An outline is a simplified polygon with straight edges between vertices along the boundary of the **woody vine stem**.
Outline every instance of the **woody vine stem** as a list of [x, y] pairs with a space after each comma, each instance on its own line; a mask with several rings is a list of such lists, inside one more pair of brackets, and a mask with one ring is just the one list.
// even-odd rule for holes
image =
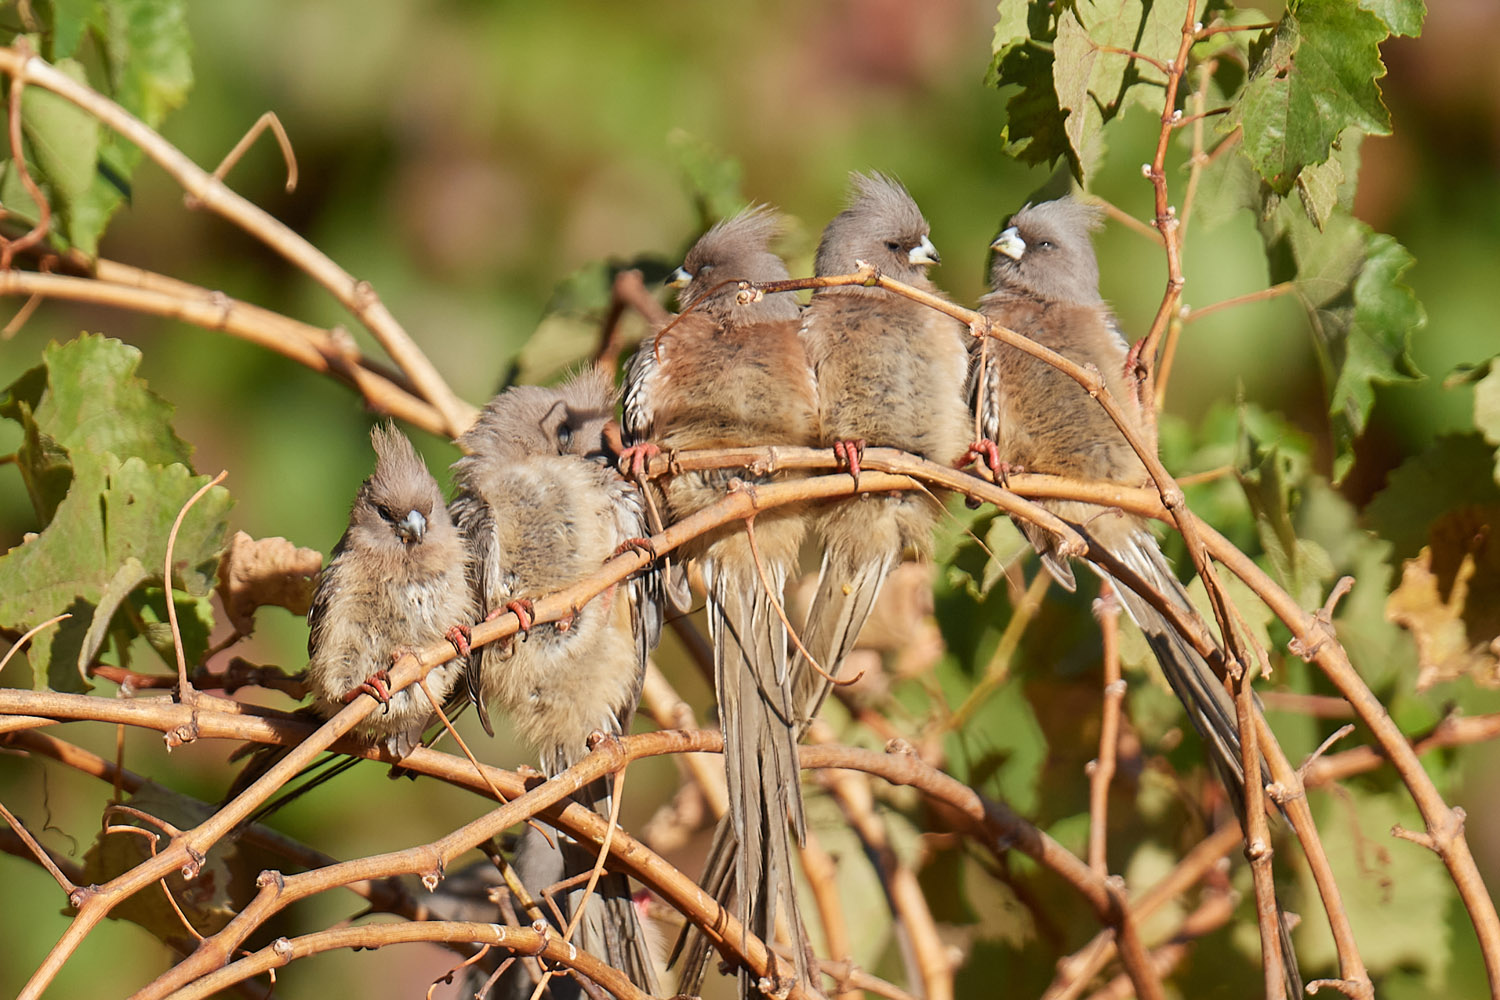
[[[1178, 621], [1186, 636], [1238, 686], [1248, 685], [1254, 656], [1217, 576], [1220, 565], [1248, 585], [1291, 630], [1298, 650], [1333, 680], [1404, 781], [1423, 816], [1427, 832], [1400, 834], [1438, 853], [1451, 874], [1478, 935], [1494, 994], [1500, 995], [1500, 922], [1463, 837], [1463, 813], [1444, 803], [1409, 744], [1352, 667], [1324, 612], [1304, 610], [1247, 557], [1186, 509], [1180, 488], [1157, 460], [1152, 422], [1148, 441], [1135, 433], [1095, 372], [1079, 367], [977, 314], [864, 269], [835, 279], [805, 279], [746, 289], [751, 295], [833, 284], [876, 284], [959, 318], [974, 332], [1042, 359], [1081, 383], [1118, 424], [1151, 472], [1153, 491], [1022, 475], [1003, 488], [977, 476], [883, 449], [867, 450], [859, 492], [936, 487], [961, 492], [1060, 535], [1064, 553], [1105, 560], [1081, 527], [1064, 523], [1031, 501], [1044, 498], [1083, 499], [1163, 520], [1181, 532], [1213, 603], [1219, 642], [1197, 621]], [[69, 100], [132, 141], [181, 184], [194, 207], [208, 208], [266, 243], [319, 282], [365, 324], [396, 363], [395, 369], [362, 357], [342, 331], [316, 328], [215, 292], [117, 263], [48, 257], [32, 233], [5, 245], [0, 294], [90, 301], [170, 317], [248, 339], [353, 386], [375, 409], [454, 437], [470, 424], [475, 408], [458, 398], [369, 287], [194, 163], [124, 109], [38, 59], [22, 42], [0, 51], [0, 71], [12, 79], [9, 131], [16, 164], [21, 164], [17, 102], [24, 86], [39, 86]], [[362, 697], [310, 734], [296, 724], [250, 715], [233, 702], [205, 697], [195, 709], [160, 703], [0, 689], [0, 734], [83, 765], [59, 740], [45, 745], [33, 730], [66, 719], [87, 719], [215, 738], [299, 743], [292, 753], [233, 802], [193, 829], [172, 832], [167, 849], [102, 886], [74, 886], [59, 866], [51, 866], [78, 913], [21, 995], [38, 997], [93, 927], [125, 899], [176, 870], [191, 878], [207, 852], [324, 748], [368, 752], [340, 739], [375, 706]], [[402, 872], [439, 876], [446, 861], [533, 815], [597, 846], [608, 836], [603, 819], [564, 800], [578, 787], [643, 755], [717, 751], [716, 734], [663, 732], [604, 744], [581, 764], [548, 782], [530, 787], [520, 776], [421, 749], [405, 765], [490, 794], [491, 783], [511, 801], [433, 844], [266, 881], [256, 902], [140, 995], [159, 996], [223, 969], [215, 987], [237, 978], [225, 965], [247, 933], [294, 898]], [[901, 750], [883, 755], [840, 748], [807, 747], [802, 765], [860, 770], [918, 788], [968, 818], [965, 833], [999, 854], [1014, 845], [1063, 878], [1089, 902], [1113, 937], [1138, 995], [1159, 996], [1161, 988], [1134, 926], [1142, 914], [1098, 869], [1075, 857], [1011, 813]], [[1193, 97], [1196, 112], [1184, 119], [1175, 105], [1194, 42], [1223, 29], [1198, 25], [1190, 1], [1177, 58], [1165, 64], [1167, 82], [1159, 143], [1146, 173], [1155, 193], [1155, 220], [1167, 261], [1167, 288], [1149, 332], [1133, 354], [1140, 411], [1154, 422], [1155, 403], [1167, 377], [1182, 291], [1181, 242], [1202, 150], [1203, 82]], [[1369, 982], [1304, 800], [1304, 769], [1292, 769], [1268, 728], [1247, 713], [1241, 718], [1247, 747], [1259, 742], [1271, 765], [1274, 785], [1311, 862], [1339, 951], [1341, 980], [1330, 984], [1354, 996], [1369, 996]], [[731, 918], [688, 879], [623, 831], [614, 832], [608, 863], [637, 877], [709, 933], [727, 957], [764, 972], [766, 943], [741, 937]], [[718, 525], [779, 504], [852, 495], [849, 477], [834, 474], [736, 492], [651, 539], [658, 556]], [[678, 455], [653, 461], [650, 472], [706, 467], [831, 469], [833, 457], [818, 450], [773, 447]], [[536, 603], [535, 621], [554, 621], [650, 561], [641, 553], [609, 559], [594, 575]], [[1169, 203], [1165, 163], [1170, 134], [1189, 122], [1195, 126], [1193, 174], [1181, 223]], [[445, 642], [403, 659], [392, 672], [393, 688], [410, 684], [452, 653]], [[545, 954], [602, 983], [609, 976], [583, 958], [570, 964], [541, 941], [517, 933], [506, 946]], [[509, 615], [473, 627], [476, 647], [514, 633], [519, 623]], [[26, 254], [82, 274], [21, 272], [8, 265]], [[655, 303], [629, 283], [615, 286], [629, 306], [649, 316]], [[395, 942], [408, 932], [362, 927], [357, 943]], [[48, 855], [11, 819], [23, 852], [46, 864]], [[332, 938], [294, 943], [277, 961], [332, 945]], [[614, 339], [601, 348], [600, 362], [612, 365], [620, 346]], [[1265, 820], [1265, 804], [1252, 794], [1252, 828]], [[1142, 595], [1170, 613], [1170, 602], [1141, 584]], [[1273, 943], [1265, 957], [1268, 983], [1274, 970]]]

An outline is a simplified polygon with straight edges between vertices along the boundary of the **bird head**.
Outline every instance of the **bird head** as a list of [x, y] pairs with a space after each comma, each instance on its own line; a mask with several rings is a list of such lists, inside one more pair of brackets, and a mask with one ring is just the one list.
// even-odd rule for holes
[[1098, 266], [1090, 235], [1099, 226], [1101, 213], [1095, 206], [1065, 198], [1023, 207], [992, 242], [991, 282], [994, 289], [1022, 292], [1058, 301], [1093, 304], [1102, 302], [1098, 289]]
[[849, 207], [829, 223], [824, 232], [816, 257], [816, 273], [823, 276], [853, 273], [862, 262], [870, 264], [889, 277], [908, 283], [924, 284], [926, 268], [941, 263], [941, 258], [929, 235], [930, 227], [906, 189], [899, 182], [880, 174], [851, 174], [853, 192]]

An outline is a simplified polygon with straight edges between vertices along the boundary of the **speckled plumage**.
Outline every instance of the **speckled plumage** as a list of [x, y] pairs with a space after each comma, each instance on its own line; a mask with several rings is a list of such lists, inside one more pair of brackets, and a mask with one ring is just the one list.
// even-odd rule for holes
[[[780, 229], [774, 213], [757, 207], [716, 224], [688, 251], [681, 272], [683, 313], [642, 345], [627, 374], [626, 423], [630, 438], [669, 450], [778, 444], [809, 445], [817, 441], [816, 387], [798, 333], [799, 306], [790, 294], [773, 294], [741, 305], [736, 282], [783, 280], [788, 270], [767, 246]], [[794, 727], [798, 713], [785, 628], [756, 569], [743, 523], [735, 522], [697, 538], [683, 549], [707, 589], [708, 624], [714, 650], [716, 691], [723, 730], [733, 838], [722, 825], [711, 853], [709, 890], [724, 898], [736, 887], [737, 916], [747, 930], [771, 941], [779, 908], [796, 938], [793, 949], [799, 977], [806, 978], [805, 944], [793, 889], [789, 821], [800, 839], [805, 835]], [[795, 506], [765, 510], [754, 519], [755, 541], [776, 602], [784, 604], [785, 581], [794, 570], [805, 529], [805, 509]], [[722, 497], [731, 476], [758, 483], [785, 476], [753, 477], [744, 469], [674, 475], [662, 486], [671, 518], [678, 521]], [[684, 988], [694, 990], [701, 975], [707, 950], [694, 945], [684, 968]], [[747, 996], [754, 986], [748, 972], [741, 972], [741, 994]]]
[[[483, 614], [502, 612], [510, 601], [536, 599], [579, 581], [599, 568], [626, 540], [646, 535], [641, 495], [607, 464], [603, 432], [613, 415], [614, 391], [606, 375], [589, 371], [553, 388], [515, 387], [493, 398], [459, 443], [469, 453], [453, 465], [457, 494], [450, 508], [470, 551], [471, 581]], [[541, 623], [511, 643], [493, 643], [476, 650], [470, 665], [469, 688], [478, 706], [499, 705], [524, 741], [538, 749], [543, 771], [555, 775], [585, 757], [591, 733], [626, 734], [644, 683], [645, 658], [659, 637], [661, 612], [649, 579], [640, 576], [599, 595], [580, 608], [566, 627]], [[626, 972], [634, 983], [655, 994], [655, 972], [624, 876], [605, 877], [580, 928], [579, 945]], [[607, 780], [580, 791], [578, 800], [608, 816], [610, 798]], [[563, 847], [570, 876], [592, 868], [593, 854], [571, 842]], [[570, 908], [583, 895], [570, 892]]]
[[[441, 490], [407, 439], [390, 426], [377, 426], [370, 435], [378, 458], [374, 474], [361, 485], [351, 511], [349, 524], [321, 574], [308, 615], [309, 627], [307, 682], [314, 712], [328, 718], [344, 706], [347, 697], [372, 675], [391, 666], [397, 655], [442, 640], [452, 626], [471, 624], [477, 616], [466, 580], [464, 547], [443, 503]], [[367, 741], [383, 741], [398, 757], [410, 752], [433, 717], [431, 703], [415, 684], [393, 695], [388, 710], [372, 712], [355, 732]], [[439, 702], [444, 701], [463, 675], [463, 662], [456, 657], [430, 670], [425, 681]], [[404, 539], [397, 525], [414, 511], [427, 525], [420, 538]]]
[[[1098, 210], [1069, 198], [1023, 207], [996, 240], [991, 270], [992, 291], [980, 301], [984, 315], [1077, 363], [1094, 366], [1137, 430], [1141, 422], [1123, 372], [1128, 348], [1098, 290], [1098, 266], [1090, 236], [1100, 219]], [[1140, 486], [1149, 482], [1145, 466], [1108, 414], [1075, 380], [1052, 366], [993, 339], [975, 342], [972, 384], [982, 434], [996, 443], [999, 460], [1032, 472]], [[1146, 637], [1171, 687], [1185, 706], [1191, 724], [1211, 750], [1210, 757], [1243, 818], [1243, 772], [1235, 705], [1213, 670], [1154, 607], [1124, 584], [1116, 583], [1122, 604]], [[1044, 506], [1095, 539], [1136, 574], [1187, 611], [1193, 607], [1144, 519], [1077, 501], [1043, 501]], [[1075, 588], [1074, 574], [1051, 534], [1026, 522], [1018, 522], [1050, 573], [1069, 591]], [[1282, 933], [1291, 996], [1302, 995], [1295, 957], [1283, 920]]]
[[[968, 332], [954, 320], [926, 306], [883, 289], [851, 286], [818, 289], [804, 314], [802, 334], [818, 385], [821, 442], [826, 445], [850, 440], [903, 449], [946, 465], [958, 460], [973, 435], [964, 395]], [[818, 590], [809, 613], [803, 641], [826, 670], [835, 672], [853, 646], [886, 577], [908, 551], [925, 556], [940, 509], [929, 496], [915, 493], [868, 495], [833, 504], [819, 515], [817, 526], [825, 545]], [[905, 188], [887, 177], [854, 174], [851, 205], [827, 225], [816, 256], [818, 275], [848, 274], [863, 260], [892, 278], [924, 290], [935, 290], [925, 271], [937, 258], [928, 236], [929, 226]], [[827, 683], [810, 670], [803, 675], [811, 687], [803, 701], [815, 710]]]

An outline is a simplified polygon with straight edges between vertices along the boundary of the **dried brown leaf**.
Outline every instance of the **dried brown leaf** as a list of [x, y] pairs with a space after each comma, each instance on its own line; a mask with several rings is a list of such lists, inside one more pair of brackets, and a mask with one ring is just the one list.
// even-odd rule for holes
[[241, 530], [235, 534], [221, 562], [218, 592], [230, 622], [240, 634], [252, 632], [254, 611], [261, 606], [278, 606], [300, 616], [307, 613], [323, 557], [318, 551], [299, 547], [281, 537], [254, 539]]
[[1417, 645], [1420, 671], [1418, 689], [1466, 676], [1487, 687], [1500, 687], [1500, 549], [1493, 532], [1500, 510], [1491, 505], [1459, 509], [1441, 518], [1432, 529], [1429, 545], [1423, 548], [1417, 558], [1405, 561], [1401, 583], [1386, 601], [1387, 619], [1411, 631]]

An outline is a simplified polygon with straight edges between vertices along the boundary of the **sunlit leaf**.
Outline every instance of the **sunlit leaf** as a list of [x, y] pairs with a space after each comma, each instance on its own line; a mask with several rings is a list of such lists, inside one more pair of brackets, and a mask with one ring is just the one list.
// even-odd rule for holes
[[1386, 73], [1378, 47], [1390, 32], [1379, 16], [1340, 0], [1304, 0], [1287, 11], [1270, 43], [1261, 54], [1242, 99], [1235, 103], [1223, 126], [1225, 131], [1243, 128], [1243, 148], [1267, 183], [1280, 194], [1288, 194], [1304, 167], [1326, 161], [1336, 137], [1350, 127], [1368, 134], [1388, 134], [1391, 124], [1376, 81]]

